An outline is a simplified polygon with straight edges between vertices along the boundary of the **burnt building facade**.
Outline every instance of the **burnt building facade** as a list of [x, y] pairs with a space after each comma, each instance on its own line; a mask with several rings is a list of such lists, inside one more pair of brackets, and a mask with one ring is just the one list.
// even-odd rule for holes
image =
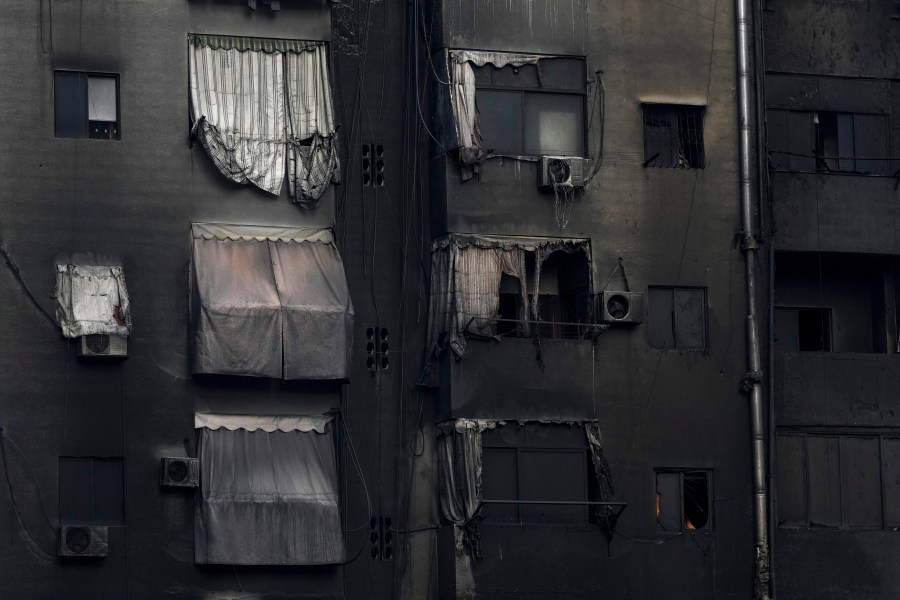
[[898, 106], [898, 3], [817, 3], [788, 1], [764, 3], [764, 76], [768, 171], [768, 228], [773, 261], [769, 339], [772, 350], [772, 443], [777, 509], [773, 522], [775, 590], [783, 597], [847, 597], [888, 598], [896, 595], [897, 581], [889, 564], [897, 554], [895, 507], [897, 503], [897, 428], [894, 383], [897, 361], [897, 254], [894, 221], [897, 187], [898, 126], [893, 116]]
[[[496, 1], [161, 0], [108, 3], [43, 0], [9, 7], [0, 28], [3, 52], [0, 171], [1, 290], [0, 436], [5, 484], [0, 503], [4, 591], [21, 598], [597, 598], [750, 598], [760, 593], [748, 396], [747, 313], [740, 179], [737, 11], [731, 2]], [[788, 449], [800, 439], [793, 426], [837, 426], [838, 422], [803, 421], [823, 358], [839, 361], [822, 372], [839, 373], [841, 353], [803, 355], [810, 327], [825, 306], [806, 297], [816, 287], [848, 301], [877, 289], [855, 324], [828, 329], [828, 339], [879, 374], [887, 398], [891, 349], [892, 239], [886, 232], [815, 248], [797, 207], [776, 233], [776, 288], [786, 295], [775, 321], [796, 323], [796, 352], [776, 353], [776, 403], [793, 397], [795, 410], [774, 412]], [[848, 131], [878, 131], [874, 107], [778, 104], [774, 56], [766, 74], [770, 153], [774, 118], [831, 124], [821, 143], [841, 149]], [[775, 222], [781, 223], [778, 188], [806, 190], [820, 177], [815, 156], [811, 173], [769, 174]], [[846, 428], [819, 438], [802, 429], [804, 443], [842, 444], [863, 456], [874, 438]], [[891, 109], [886, 63], [852, 99]], [[824, 259], [837, 280], [810, 279], [808, 252], [842, 252]], [[885, 457], [892, 447], [886, 408], [880, 407], [877, 438]], [[883, 225], [891, 192], [864, 194]], [[836, 154], [836, 166], [879, 159], [861, 148], [852, 158]], [[777, 530], [779, 537], [820, 534], [808, 527]], [[818, 91], [828, 84], [820, 73], [801, 73]], [[783, 561], [803, 560], [787, 539]], [[894, 180], [849, 176], [877, 187]], [[832, 216], [832, 231], [847, 226], [840, 212]], [[785, 370], [810, 373], [804, 380], [783, 377]]]

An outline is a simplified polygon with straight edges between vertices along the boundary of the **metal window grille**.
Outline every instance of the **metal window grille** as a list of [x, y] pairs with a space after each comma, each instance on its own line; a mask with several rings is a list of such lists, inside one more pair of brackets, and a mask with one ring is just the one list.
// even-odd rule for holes
[[705, 109], [700, 106], [645, 104], [643, 108], [644, 126], [644, 167], [701, 169], [705, 167], [705, 156], [703, 138], [703, 120]]

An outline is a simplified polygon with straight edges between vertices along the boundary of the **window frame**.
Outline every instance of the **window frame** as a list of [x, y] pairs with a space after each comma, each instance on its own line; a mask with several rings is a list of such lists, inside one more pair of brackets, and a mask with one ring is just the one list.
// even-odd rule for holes
[[[795, 311], [798, 315], [798, 328], [797, 332], [798, 348], [796, 352], [834, 353], [833, 324], [833, 307], [829, 306], [812, 306], [790, 305], [774, 305], [774, 311]], [[803, 350], [800, 346], [800, 338], [799, 311], [817, 311], [825, 315], [823, 331], [823, 349], [819, 350]], [[790, 352], [794, 350], [782, 350], [780, 351]], [[778, 339], [776, 331], [775, 339]]]
[[[96, 71], [89, 71], [65, 69], [53, 69], [54, 131], [54, 137], [60, 139], [85, 139], [103, 141], [122, 141], [122, 121], [121, 98], [121, 75], [117, 73]], [[84, 92], [85, 96], [84, 101], [85, 106], [84, 125], [81, 135], [75, 136], [59, 135], [59, 118], [57, 104], [59, 97], [57, 93], [57, 76], [62, 74], [82, 76], [85, 80]], [[94, 137], [90, 135], [90, 108], [89, 104], [90, 92], [89, 82], [91, 77], [113, 79], [115, 83], [115, 106], [116, 110], [115, 137]]]
[[[706, 169], [705, 126], [705, 121], [708, 105], [688, 104], [677, 104], [646, 102], [641, 102], [641, 109], [643, 144], [643, 167], [694, 171]], [[699, 133], [700, 139], [699, 150], [696, 154], [700, 164], [696, 166], [679, 166], [677, 152], [672, 158], [674, 164], [654, 164], [659, 158], [659, 153], [648, 156], [650, 135], [647, 120], [651, 117], [654, 110], [667, 114], [671, 119], [672, 115], [679, 120], [676, 125], [668, 124], [666, 128], [669, 132], [670, 142], [677, 141], [681, 151], [684, 153], [681, 131], [682, 127], [681, 119], [693, 117], [699, 125]], [[692, 114], [694, 110], [698, 114]]]
[[[649, 285], [647, 295], [648, 312], [650, 324], [648, 331], [650, 346], [656, 350], [665, 351], [692, 352], [708, 352], [710, 348], [709, 337], [709, 313], [708, 288], [703, 286], [680, 286], [658, 285]], [[702, 337], [702, 346], [695, 348], [680, 347], [678, 343], [677, 328], [677, 313], [675, 309], [675, 295], [676, 291], [700, 291], [702, 295], [702, 311], [701, 320], [703, 328]], [[671, 304], [673, 308], [670, 312], [671, 317], [669, 323], [672, 331], [673, 347], [661, 347], [653, 345], [653, 337], [650, 331], [653, 327], [651, 291], [655, 289], [671, 291], [672, 297]]]
[[[529, 453], [565, 453], [581, 455], [583, 462], [583, 472], [582, 487], [585, 504], [580, 509], [579, 521], [539, 521], [522, 519], [522, 507], [526, 504], [497, 504], [501, 506], [513, 506], [516, 517], [513, 521], [505, 520], [501, 517], [493, 517], [488, 513], [481, 522], [492, 525], [509, 526], [543, 526], [558, 527], [585, 526], [596, 524], [598, 507], [586, 503], [597, 500], [599, 492], [589, 447], [583, 427], [578, 428], [584, 439], [578, 446], [566, 445], [557, 442], [545, 445], [527, 440], [527, 428], [539, 426], [548, 427], [558, 427], [554, 424], [527, 423], [523, 428], [523, 439], [513, 444], [504, 442], [501, 437], [501, 432], [496, 429], [482, 432], [482, 474], [484, 478], [484, 453], [489, 450], [514, 453], [516, 466], [515, 474], [516, 490], [516, 498], [491, 498], [482, 493], [482, 500], [522, 500], [521, 484], [523, 468], [522, 455]], [[513, 423], [502, 427], [517, 427]], [[496, 441], [492, 441], [492, 434], [497, 436]]]
[[[678, 530], [666, 529], [660, 521], [658, 511], [655, 516], [656, 528], [657, 533], [674, 535], [693, 534], [711, 534], [715, 532], [714, 505], [715, 507], [713, 469], [709, 468], [680, 468], [662, 467], [654, 469], [654, 496], [654, 509], [658, 510], [659, 481], [658, 483], [658, 475], [679, 475], [679, 488], [678, 501], [680, 518]], [[703, 473], [706, 477], [707, 487], [707, 498], [708, 516], [706, 524], [702, 527], [693, 529], [686, 527], [686, 520], [684, 506], [685, 484], [685, 474]]]
[[[124, 456], [84, 456], [60, 455], [58, 459], [58, 470], [57, 474], [58, 484], [58, 513], [62, 525], [81, 525], [115, 527], [123, 527], [127, 525], [126, 462]], [[90, 486], [91, 516], [90, 522], [71, 522], [67, 519], [62, 518], [64, 511], [63, 506], [66, 500], [63, 490], [63, 462], [90, 461], [91, 465]], [[122, 517], [121, 522], [110, 522], [97, 519], [96, 513], [97, 485], [94, 464], [99, 461], [108, 462], [118, 462], [121, 466], [121, 492], [122, 500], [121, 513]]]
[[[885, 445], [886, 440], [900, 441], [900, 431], [881, 430], [871, 431], [862, 431], [846, 428], [835, 428], [831, 430], [823, 428], [791, 429], [779, 428], [776, 434], [776, 449], [778, 438], [798, 438], [803, 440], [800, 462], [803, 484], [803, 519], [787, 521], [781, 519], [780, 511], [776, 510], [776, 525], [779, 529], [798, 530], [865, 531], [900, 531], [900, 518], [894, 523], [888, 523], [888, 504], [886, 480]], [[879, 487], [880, 517], [880, 525], [849, 525], [847, 500], [848, 492], [845, 477], [844, 453], [847, 439], [873, 439], [877, 441], [878, 455], [878, 469], [877, 478]], [[840, 495], [839, 503], [841, 524], [837, 526], [818, 523], [813, 524], [811, 517], [811, 494], [809, 448], [810, 438], [815, 439], [837, 438], [838, 442], [837, 473]], [[776, 455], [776, 486], [778, 478], [777, 464], [783, 459]]]
[[[574, 158], [589, 158], [588, 119], [587, 61], [585, 56], [562, 55], [541, 57], [540, 62], [560, 59], [577, 60], [581, 65], [580, 89], [542, 87], [539, 80], [538, 86], [494, 84], [493, 79], [494, 71], [501, 71], [488, 62], [482, 66], [472, 65], [472, 69], [475, 75], [475, 96], [476, 108], [479, 104], [479, 91], [517, 92], [520, 98], [521, 144], [521, 152], [491, 152], [488, 156], [516, 156], [531, 157], [554, 156], [570, 156]], [[581, 97], [581, 126], [579, 148], [579, 154], [568, 155], [550, 151], [535, 154], [527, 152], [526, 145], [526, 133], [528, 129], [526, 115], [526, 94], [539, 94], [573, 96]], [[479, 73], [485, 72], [491, 74], [491, 84], [479, 83]], [[514, 67], [507, 65], [516, 71], [521, 68], [537, 65], [525, 65], [521, 67]], [[490, 149], [488, 141], [482, 140], [486, 150]]]

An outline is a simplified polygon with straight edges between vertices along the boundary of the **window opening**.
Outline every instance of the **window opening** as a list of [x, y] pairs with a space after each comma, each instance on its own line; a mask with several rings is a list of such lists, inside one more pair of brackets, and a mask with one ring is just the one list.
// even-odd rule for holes
[[672, 532], [707, 531], [711, 529], [711, 492], [709, 471], [686, 470], [682, 471], [657, 471], [655, 496], [657, 525], [661, 531]]
[[699, 106], [652, 104], [643, 104], [644, 133], [644, 167], [700, 169], [705, 168], [705, 155], [703, 139], [703, 122], [705, 107]]
[[79, 72], [56, 71], [54, 75], [55, 131], [56, 137], [105, 139], [120, 140], [118, 105], [118, 77], [114, 75], [95, 74]]

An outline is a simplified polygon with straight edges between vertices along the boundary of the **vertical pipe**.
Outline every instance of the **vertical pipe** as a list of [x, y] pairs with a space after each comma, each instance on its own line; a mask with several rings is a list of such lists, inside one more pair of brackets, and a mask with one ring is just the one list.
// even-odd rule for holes
[[751, 162], [750, 55], [750, 41], [751, 21], [748, 0], [735, 0], [737, 45], [739, 139], [741, 223], [740, 239], [746, 267], [746, 301], [747, 305], [746, 326], [748, 365], [747, 383], [750, 391], [750, 412], [756, 554], [755, 559], [756, 584], [759, 596], [764, 600], [769, 600], [768, 569], [769, 558], [765, 447], [760, 369], [760, 351], [757, 322], [757, 296], [755, 266], [757, 245], [753, 231]]

